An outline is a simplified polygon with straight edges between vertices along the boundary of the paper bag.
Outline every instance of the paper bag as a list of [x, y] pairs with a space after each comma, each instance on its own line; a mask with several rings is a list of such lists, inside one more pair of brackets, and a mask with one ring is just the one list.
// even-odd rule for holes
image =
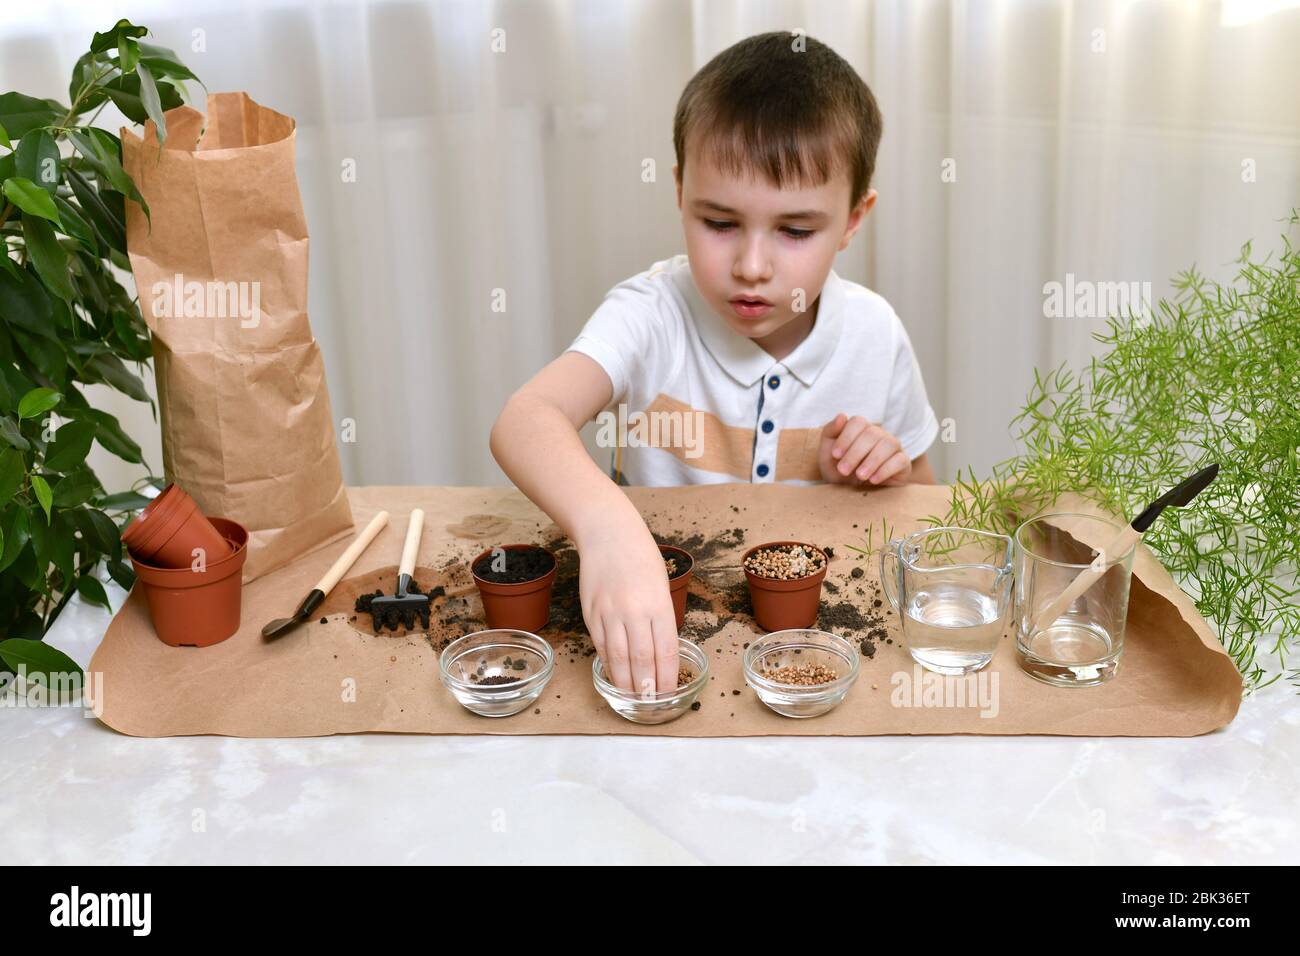
[[136, 203], [127, 202], [128, 247], [143, 315], [152, 332], [154, 365], [161, 415], [163, 462], [166, 477], [188, 491], [205, 514], [234, 518], [250, 532], [243, 578], [246, 583], [351, 530], [352, 516], [340, 468], [322, 355], [310, 329], [307, 307], [308, 234], [295, 174], [295, 120], [254, 103], [244, 92], [209, 95], [207, 119], [186, 105], [165, 113], [168, 135], [160, 151], [153, 122], [145, 124], [144, 139], [122, 129], [123, 163], [150, 209], [150, 219]]

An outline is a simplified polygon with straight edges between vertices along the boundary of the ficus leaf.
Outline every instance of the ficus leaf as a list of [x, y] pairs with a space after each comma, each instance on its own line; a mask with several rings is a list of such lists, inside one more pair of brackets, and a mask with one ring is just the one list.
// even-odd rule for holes
[[0, 551], [0, 572], [2, 572], [14, 562], [25, 547], [29, 539], [29, 522], [27, 509], [22, 507], [8, 509], [0, 520], [0, 527], [3, 531], [3, 547]]
[[51, 518], [51, 510], [53, 502], [53, 494], [47, 481], [41, 475], [33, 474], [30, 479], [33, 491], [46, 516], [47, 527]]
[[117, 219], [103, 202], [95, 188], [76, 170], [70, 168], [66, 169], [66, 179], [84, 214], [95, 230], [100, 240], [111, 249], [124, 254], [126, 250], [125, 226], [123, 221]]
[[138, 39], [148, 34], [147, 28], [133, 24], [123, 17], [110, 30], [94, 34], [89, 50], [92, 55], [102, 53], [115, 49], [119, 44], [119, 38], [126, 37]]
[[160, 144], [165, 142], [167, 133], [163, 110], [158, 88], [152, 75], [146, 65], [139, 63], [135, 68], [140, 80], [140, 97], [148, 116], [155, 123], [157, 130], [157, 139]]
[[51, 300], [45, 288], [29, 270], [19, 269], [16, 278], [7, 271], [0, 275], [0, 313], [14, 327], [20, 327], [30, 333], [54, 339], [58, 334], [52, 327]]
[[3, 124], [9, 138], [20, 138], [32, 129], [52, 125], [59, 117], [57, 110], [48, 100], [39, 99], [15, 92], [0, 93], [0, 124]]
[[13, 447], [25, 451], [30, 450], [31, 445], [22, 434], [17, 423], [11, 418], [7, 416], [0, 416], [0, 440], [3, 440]]
[[24, 419], [35, 418], [56, 407], [63, 397], [57, 390], [44, 387], [31, 390], [22, 396], [19, 402], [18, 412], [20, 420]]
[[96, 427], [93, 422], [81, 421], [73, 421], [60, 426], [47, 448], [44, 463], [48, 471], [67, 472], [84, 462], [95, 435]]
[[22, 455], [17, 449], [10, 447], [0, 453], [0, 506], [8, 504], [21, 488], [26, 472], [25, 464]]
[[15, 152], [16, 172], [18, 177], [24, 178], [40, 186], [53, 196], [56, 192], [61, 178], [61, 160], [59, 150], [53, 136], [46, 129], [38, 129], [27, 132], [21, 139]]
[[28, 679], [45, 683], [48, 687], [52, 675], [71, 674], [84, 674], [82, 668], [63, 652], [40, 640], [10, 638], [0, 642], [0, 658], [15, 672], [23, 669]]
[[60, 229], [66, 235], [78, 241], [88, 252], [97, 257], [99, 253], [99, 245], [91, 226], [82, 216], [78, 209], [62, 197], [55, 195], [54, 200], [60, 216]]
[[118, 42], [119, 59], [118, 64], [120, 70], [124, 73], [129, 73], [134, 70], [139, 60], [139, 48], [137, 40], [119, 33]]
[[25, 214], [22, 218], [23, 235], [27, 251], [38, 275], [48, 289], [66, 302], [70, 302], [75, 296], [69, 277], [67, 254], [58, 241], [49, 221]]
[[87, 502], [94, 494], [97, 482], [89, 468], [79, 468], [66, 475], [57, 482], [53, 488], [53, 505], [63, 509], [71, 509]]
[[111, 611], [112, 609], [105, 590], [101, 582], [97, 579], [83, 574], [77, 578], [76, 587], [77, 593], [84, 599], [93, 604], [105, 607]]
[[59, 222], [58, 212], [49, 193], [26, 178], [16, 176], [5, 180], [2, 187], [5, 197], [23, 212], [55, 222]]

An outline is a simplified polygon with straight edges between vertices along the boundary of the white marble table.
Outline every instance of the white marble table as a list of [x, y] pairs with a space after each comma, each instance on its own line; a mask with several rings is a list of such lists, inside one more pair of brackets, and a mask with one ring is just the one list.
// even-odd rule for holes
[[[1234, 723], [1217, 733], [1190, 739], [998, 737], [731, 738], [455, 737], [372, 735], [256, 740], [210, 737], [143, 739], [122, 736], [74, 708], [0, 709], [0, 822], [6, 863], [579, 863], [1016, 863], [1223, 864], [1300, 862], [1300, 695], [1281, 682], [1247, 699]], [[72, 602], [48, 638], [85, 667], [110, 620], [107, 611]], [[125, 595], [109, 587], [115, 609]]]

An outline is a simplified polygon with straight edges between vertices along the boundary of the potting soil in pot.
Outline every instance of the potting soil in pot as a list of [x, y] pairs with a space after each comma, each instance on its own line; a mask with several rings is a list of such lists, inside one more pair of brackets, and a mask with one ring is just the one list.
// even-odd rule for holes
[[474, 575], [484, 580], [498, 584], [517, 584], [532, 581], [548, 573], [556, 562], [547, 551], [541, 548], [508, 550], [504, 569], [496, 571], [493, 567], [495, 558], [490, 552], [474, 564], [472, 571]]

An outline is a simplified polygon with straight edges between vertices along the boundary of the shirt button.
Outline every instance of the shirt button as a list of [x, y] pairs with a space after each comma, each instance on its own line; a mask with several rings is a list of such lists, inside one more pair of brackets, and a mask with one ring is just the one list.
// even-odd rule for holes
[[775, 389], [779, 387], [780, 381], [779, 376], [773, 375], [768, 380], [768, 384], [771, 389]]
[[774, 423], [770, 420], [762, 422], [761, 430], [765, 433], [771, 433], [774, 427]]
[[756, 471], [759, 477], [765, 477], [769, 471], [769, 467], [765, 464], [758, 464]]

